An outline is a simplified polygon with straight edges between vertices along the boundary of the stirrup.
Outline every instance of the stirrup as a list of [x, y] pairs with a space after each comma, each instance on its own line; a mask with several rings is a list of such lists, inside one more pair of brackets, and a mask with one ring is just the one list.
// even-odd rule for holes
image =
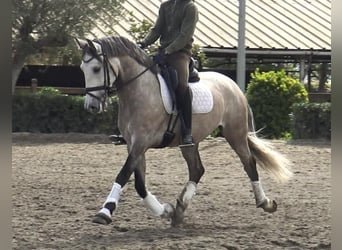
[[190, 135], [186, 135], [188, 136], [184, 136], [182, 139], [182, 144], [179, 145], [179, 147], [188, 147], [196, 145], [193, 143], [192, 136]]
[[109, 140], [111, 140], [114, 145], [125, 145], [126, 143], [126, 142], [122, 135], [111, 135], [109, 136]]
[[182, 148], [189, 147], [193, 147], [195, 145], [192, 141], [191, 143], [187, 143], [179, 144], [179, 147]]

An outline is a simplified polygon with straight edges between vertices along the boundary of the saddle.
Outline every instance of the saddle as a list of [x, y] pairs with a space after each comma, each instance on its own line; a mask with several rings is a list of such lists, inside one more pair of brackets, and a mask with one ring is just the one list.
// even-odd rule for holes
[[[177, 100], [176, 91], [176, 90], [178, 86], [178, 78], [177, 71], [173, 68], [166, 65], [161, 65], [160, 67], [159, 65], [160, 71], [160, 73], [164, 79], [166, 84], [169, 91], [172, 102], [172, 110], [174, 111], [179, 109]], [[178, 111], [175, 119], [173, 119], [173, 114], [171, 114], [169, 120], [167, 129], [164, 134], [162, 143], [158, 146], [161, 147], [165, 147], [171, 143], [175, 136], [174, 129], [179, 116], [179, 115]], [[191, 82], [197, 82], [200, 80], [198, 72], [195, 68], [194, 58], [191, 58], [189, 65], [189, 77], [188, 81]]]
[[[159, 66], [160, 69], [160, 73], [164, 79], [168, 88], [169, 89], [173, 105], [173, 106], [177, 103], [176, 94], [175, 92], [178, 86], [178, 78], [177, 71], [173, 68], [166, 65]], [[189, 83], [196, 82], [200, 81], [200, 79], [198, 71], [195, 67], [195, 61], [192, 57], [189, 64], [189, 77], [188, 81]]]
[[191, 56], [191, 58], [189, 66], [189, 82], [196, 82], [200, 81], [200, 80], [199, 76], [198, 71], [195, 67], [195, 61]]

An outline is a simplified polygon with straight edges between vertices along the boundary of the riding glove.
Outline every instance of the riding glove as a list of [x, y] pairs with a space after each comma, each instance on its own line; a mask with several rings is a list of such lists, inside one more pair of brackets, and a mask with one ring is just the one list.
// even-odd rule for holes
[[146, 46], [143, 42], [139, 42], [138, 41], [137, 46], [142, 49], [146, 48]]
[[166, 63], [166, 57], [165, 50], [158, 50], [158, 51], [153, 57], [154, 64], [155, 63], [159, 65], [165, 65]]

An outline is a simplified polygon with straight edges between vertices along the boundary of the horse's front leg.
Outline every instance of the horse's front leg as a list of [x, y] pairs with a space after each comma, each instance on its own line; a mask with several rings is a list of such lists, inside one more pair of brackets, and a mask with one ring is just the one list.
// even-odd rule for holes
[[186, 184], [182, 191], [177, 200], [176, 209], [173, 217], [172, 218], [172, 226], [176, 226], [182, 223], [184, 218], [184, 213], [186, 209], [189, 205], [196, 191], [197, 185], [204, 173], [204, 168], [202, 164], [198, 150], [198, 144], [194, 145], [196, 146], [190, 147], [185, 147], [181, 148], [183, 156], [187, 162], [189, 173], [189, 180]]
[[94, 216], [93, 222], [106, 225], [112, 222], [111, 218], [114, 212], [117, 207], [120, 197], [121, 190], [128, 181], [134, 171], [135, 177], [135, 187], [137, 192], [142, 199], [145, 206], [150, 209], [154, 216], [160, 216], [166, 218], [171, 218], [174, 213], [174, 208], [170, 203], [161, 204], [154, 195], [147, 191], [145, 185], [145, 173], [146, 165], [145, 156], [143, 153], [139, 155], [134, 157], [130, 153], [123, 167], [119, 173], [106, 200], [103, 205], [99, 212]]
[[128, 181], [134, 170], [139, 162], [143, 156], [135, 156], [131, 153], [130, 153], [124, 165], [120, 171], [114, 183], [113, 184], [112, 188], [103, 205], [99, 212], [94, 216], [93, 222], [106, 225], [112, 222], [111, 218], [118, 205], [120, 197], [121, 191], [124, 186]]
[[136, 167], [134, 171], [135, 179], [135, 188], [137, 192], [142, 199], [144, 205], [151, 211], [154, 216], [159, 216], [163, 218], [172, 218], [174, 214], [174, 208], [171, 204], [167, 203], [165, 203], [161, 204], [156, 197], [151, 192], [147, 191], [145, 184], [145, 179], [146, 163], [145, 158], [144, 156], [143, 160], [140, 165]]

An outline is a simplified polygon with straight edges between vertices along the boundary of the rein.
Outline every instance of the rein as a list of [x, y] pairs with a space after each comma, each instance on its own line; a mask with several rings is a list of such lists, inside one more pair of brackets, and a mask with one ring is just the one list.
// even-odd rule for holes
[[153, 67], [155, 66], [155, 63], [145, 69], [137, 75], [129, 80], [125, 82], [120, 85], [117, 85], [115, 91], [118, 92], [123, 87], [137, 79]]

